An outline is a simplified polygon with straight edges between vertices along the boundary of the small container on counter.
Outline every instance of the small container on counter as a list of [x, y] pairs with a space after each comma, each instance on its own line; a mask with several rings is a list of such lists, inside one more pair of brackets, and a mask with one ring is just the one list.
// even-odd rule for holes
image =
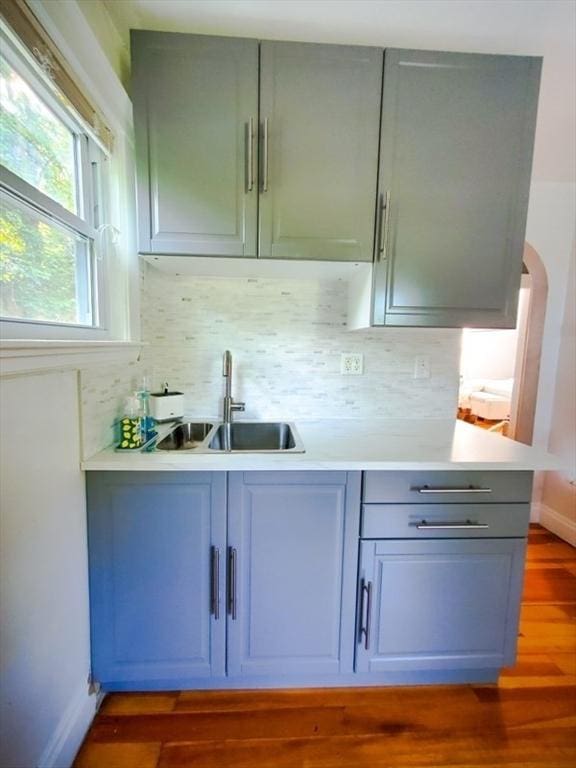
[[162, 392], [154, 392], [150, 394], [150, 412], [152, 417], [158, 422], [171, 421], [181, 419], [184, 414], [184, 397], [183, 392], [169, 391], [168, 384], [165, 384]]

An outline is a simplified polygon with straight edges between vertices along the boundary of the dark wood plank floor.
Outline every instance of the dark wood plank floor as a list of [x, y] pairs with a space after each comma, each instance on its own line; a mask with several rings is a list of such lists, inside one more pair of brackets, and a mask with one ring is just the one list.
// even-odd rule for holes
[[517, 665], [503, 673], [497, 686], [452, 686], [311, 690], [151, 693], [108, 695], [75, 762], [75, 768], [232, 768], [501, 768], [508, 765], [518, 768], [560, 768], [576, 766], [576, 550], [538, 526], [531, 527]]

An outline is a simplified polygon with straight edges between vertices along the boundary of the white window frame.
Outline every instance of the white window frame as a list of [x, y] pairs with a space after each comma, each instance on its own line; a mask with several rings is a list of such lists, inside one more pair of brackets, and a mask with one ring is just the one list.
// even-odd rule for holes
[[0, 339], [43, 339], [107, 341], [110, 337], [107, 280], [107, 249], [104, 244], [109, 241], [110, 233], [107, 203], [109, 197], [108, 158], [102, 149], [57, 97], [52, 83], [35, 61], [8, 30], [2, 27], [0, 31], [2, 54], [39, 97], [73, 134], [76, 178], [76, 215], [4, 166], [0, 163], [0, 201], [5, 199], [13, 206], [23, 208], [74, 234], [80, 235], [89, 241], [89, 273], [86, 277], [86, 289], [90, 296], [91, 324], [79, 324], [0, 317]]

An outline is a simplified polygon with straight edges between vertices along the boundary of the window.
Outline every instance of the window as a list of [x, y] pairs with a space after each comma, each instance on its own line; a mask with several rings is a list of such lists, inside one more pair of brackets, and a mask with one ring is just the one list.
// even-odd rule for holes
[[106, 324], [103, 297], [103, 261], [98, 245], [106, 228], [103, 213], [106, 156], [38, 69], [12, 41], [2, 36], [0, 55], [0, 316], [5, 327], [30, 326], [30, 334], [38, 338], [47, 336], [46, 329], [52, 326], [66, 327], [60, 337], [78, 338], [75, 328], [93, 333], [103, 330]]

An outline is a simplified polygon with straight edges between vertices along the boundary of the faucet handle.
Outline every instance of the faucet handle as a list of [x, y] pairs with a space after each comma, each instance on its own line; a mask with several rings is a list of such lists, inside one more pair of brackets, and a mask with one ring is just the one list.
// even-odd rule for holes
[[244, 412], [245, 410], [245, 403], [243, 402], [235, 402], [233, 401], [230, 406], [231, 410]]

